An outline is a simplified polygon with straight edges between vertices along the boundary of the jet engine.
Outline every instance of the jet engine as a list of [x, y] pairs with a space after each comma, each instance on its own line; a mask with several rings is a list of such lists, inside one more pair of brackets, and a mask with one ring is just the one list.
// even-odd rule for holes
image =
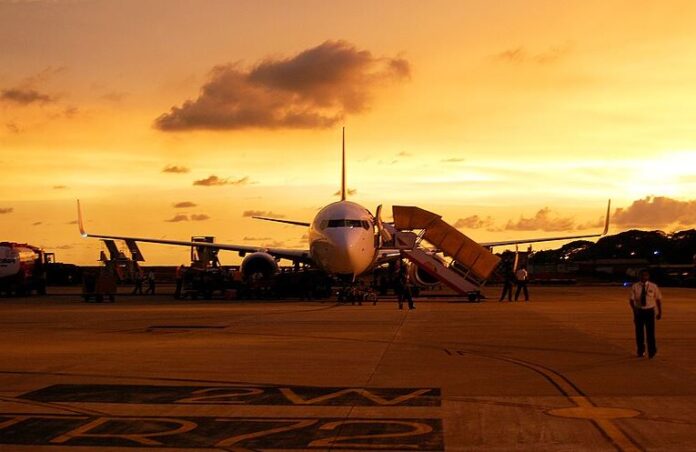
[[275, 275], [278, 271], [278, 264], [274, 257], [267, 253], [259, 251], [246, 255], [241, 264], [241, 271], [244, 278], [256, 278], [265, 279]]
[[[409, 263], [407, 271], [410, 279], [416, 286], [424, 288], [429, 288], [439, 285], [440, 281], [429, 273], [424, 270], [413, 263]], [[433, 255], [434, 258], [438, 260], [446, 266], [444, 259], [443, 259], [437, 255]]]

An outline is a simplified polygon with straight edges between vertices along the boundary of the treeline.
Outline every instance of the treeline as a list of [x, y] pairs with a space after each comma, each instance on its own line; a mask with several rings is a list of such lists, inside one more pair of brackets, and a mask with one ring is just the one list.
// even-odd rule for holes
[[696, 229], [691, 229], [668, 234], [661, 231], [651, 231], [631, 230], [614, 235], [603, 237], [595, 243], [583, 240], [571, 242], [555, 250], [536, 251], [532, 258], [534, 263], [553, 263], [591, 261], [605, 259], [629, 259], [644, 260], [649, 263], [678, 264], [692, 264], [696, 258]]

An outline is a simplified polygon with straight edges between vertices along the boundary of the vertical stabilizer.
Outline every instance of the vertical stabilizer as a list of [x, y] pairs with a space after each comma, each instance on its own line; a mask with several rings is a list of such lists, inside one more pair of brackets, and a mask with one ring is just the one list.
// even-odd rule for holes
[[346, 186], [346, 182], [345, 159], [345, 126], [342, 129], [342, 160], [341, 183], [341, 201], [346, 201], [346, 195], [347, 191]]

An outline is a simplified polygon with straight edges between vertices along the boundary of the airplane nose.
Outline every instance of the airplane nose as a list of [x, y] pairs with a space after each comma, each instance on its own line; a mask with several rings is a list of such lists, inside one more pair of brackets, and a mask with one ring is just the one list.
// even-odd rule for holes
[[365, 270], [364, 265], [365, 260], [364, 255], [365, 253], [360, 242], [360, 237], [355, 234], [337, 234], [329, 239], [334, 250], [336, 261], [336, 267], [339, 268], [341, 273], [350, 274], [357, 274], [361, 273]]

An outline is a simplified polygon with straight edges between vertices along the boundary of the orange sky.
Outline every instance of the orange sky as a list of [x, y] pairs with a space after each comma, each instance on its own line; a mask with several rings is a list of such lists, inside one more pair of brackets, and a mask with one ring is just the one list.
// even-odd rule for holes
[[[74, 224], [76, 198], [82, 199], [90, 231], [183, 239], [206, 233], [224, 242], [305, 247], [301, 228], [256, 222], [244, 216], [244, 211], [258, 211], [309, 221], [320, 206], [332, 201], [339, 182], [340, 126], [347, 125], [348, 184], [358, 191], [352, 198], [374, 211], [376, 204], [415, 204], [439, 213], [477, 240], [497, 240], [595, 228], [608, 196], [620, 210], [613, 231], [631, 227], [680, 229], [696, 225], [696, 69], [696, 4], [690, 1], [613, 1], [309, 2], [0, 0], [0, 240], [24, 241], [56, 250], [59, 260], [84, 264], [96, 260], [101, 244], [80, 239]], [[186, 262], [187, 250], [142, 245], [149, 264]], [[213, 187], [192, 184], [213, 175], [230, 183]], [[189, 168], [186, 173], [164, 173], [168, 164]], [[178, 202], [194, 202], [195, 207], [173, 208]], [[183, 214], [189, 221], [170, 221]]]

